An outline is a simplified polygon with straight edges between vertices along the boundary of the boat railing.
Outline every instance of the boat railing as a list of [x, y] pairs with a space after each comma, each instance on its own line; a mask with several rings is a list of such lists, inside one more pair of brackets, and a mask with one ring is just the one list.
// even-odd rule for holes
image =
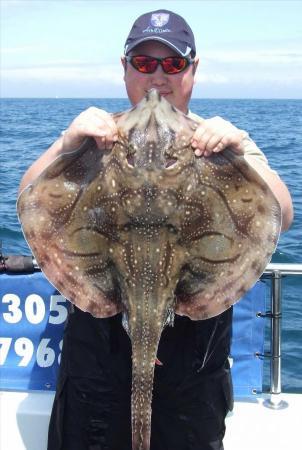
[[264, 401], [264, 406], [274, 409], [282, 409], [287, 407], [287, 403], [283, 401], [280, 395], [282, 391], [281, 388], [281, 324], [282, 314], [282, 281], [285, 276], [293, 276], [302, 275], [302, 264], [276, 263], [269, 263], [261, 278], [264, 279], [269, 279], [271, 283], [271, 296], [270, 303], [271, 310], [264, 315], [269, 318], [271, 322], [270, 350], [267, 356], [270, 358], [270, 398]]
[[[284, 263], [269, 263], [260, 279], [270, 281], [270, 311], [258, 314], [270, 320], [270, 350], [262, 356], [270, 358], [270, 398], [264, 402], [265, 406], [274, 409], [282, 409], [288, 405], [282, 400], [281, 377], [281, 330], [282, 308], [282, 284], [284, 276], [293, 276], [302, 275], [302, 264]], [[16, 273], [39, 271], [39, 267], [35, 259], [30, 256], [18, 256], [12, 255], [5, 258], [1, 253], [1, 245], [0, 248], [0, 271], [6, 271]]]

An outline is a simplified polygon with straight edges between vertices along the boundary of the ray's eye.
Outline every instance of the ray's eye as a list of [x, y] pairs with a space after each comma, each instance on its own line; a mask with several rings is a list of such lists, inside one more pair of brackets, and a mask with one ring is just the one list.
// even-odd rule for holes
[[174, 225], [170, 224], [169, 225], [168, 223], [167, 228], [169, 231], [170, 232], [173, 234], [177, 234], [178, 230], [177, 229]]

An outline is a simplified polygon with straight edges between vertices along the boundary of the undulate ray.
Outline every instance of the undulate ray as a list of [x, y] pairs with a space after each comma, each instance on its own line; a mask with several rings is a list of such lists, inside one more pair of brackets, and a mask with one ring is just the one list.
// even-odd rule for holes
[[128, 111], [113, 116], [119, 130], [119, 139], [110, 153], [98, 150], [93, 139], [88, 139], [77, 151], [59, 156], [35, 181], [22, 192], [18, 200], [18, 213], [25, 236], [39, 265], [52, 284], [67, 298], [81, 309], [97, 317], [110, 317], [122, 311], [128, 325], [127, 329], [132, 343], [132, 422], [133, 450], [148, 450], [150, 445], [151, 406], [154, 366], [159, 340], [170, 311], [187, 316], [194, 320], [210, 318], [226, 310], [249, 290], [262, 273], [276, 246], [280, 229], [280, 207], [268, 186], [243, 158], [235, 155], [230, 149], [207, 158], [196, 158], [189, 143], [198, 124], [172, 106], [153, 89], [137, 106]]

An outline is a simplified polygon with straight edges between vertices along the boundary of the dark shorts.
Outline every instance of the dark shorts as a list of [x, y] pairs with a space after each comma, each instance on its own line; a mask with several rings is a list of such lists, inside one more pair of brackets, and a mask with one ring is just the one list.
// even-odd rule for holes
[[[84, 334], [85, 340], [78, 340], [74, 346], [74, 357], [72, 345], [76, 339], [65, 337], [63, 353], [63, 363], [60, 375], [49, 428], [48, 450], [131, 450], [131, 346], [117, 323], [113, 323], [115, 340], [110, 344], [110, 358], [103, 352], [98, 361], [98, 356], [106, 346], [104, 343], [112, 341], [109, 334], [103, 333], [103, 346], [98, 340], [98, 349], [91, 350], [92, 342], [86, 347], [89, 334], [92, 330], [91, 323]], [[223, 450], [223, 439], [225, 432], [225, 416], [232, 407], [232, 387], [230, 373], [227, 363], [210, 373], [191, 369], [193, 356], [187, 357], [192, 345], [191, 324], [184, 320], [179, 320], [174, 330], [168, 331], [167, 340], [159, 350], [158, 357], [165, 362], [162, 367], [156, 366], [155, 371], [152, 411], [151, 450]], [[81, 373], [76, 363], [77, 357], [82, 361], [81, 368], [88, 371]], [[188, 343], [181, 350], [181, 345], [184, 341], [186, 335]], [[84, 327], [84, 323], [79, 322], [80, 318], [76, 325]], [[180, 334], [179, 342], [174, 342], [173, 332], [176, 340]], [[107, 364], [101, 365], [103, 360], [108, 360]], [[95, 340], [97, 335], [90, 335]], [[172, 362], [179, 364], [172, 367]], [[102, 334], [105, 329], [102, 324]], [[100, 334], [97, 339], [102, 339]]]
[[[49, 431], [49, 441], [48, 450], [131, 450], [131, 426], [130, 395], [118, 395], [99, 386], [98, 381], [78, 378], [74, 379], [65, 377], [58, 389], [54, 404]], [[177, 393], [167, 399], [155, 392], [153, 401], [152, 412], [151, 450], [223, 450], [222, 442], [225, 432], [225, 416], [230, 408], [231, 388], [228, 373], [216, 380], [206, 380], [202, 386], [192, 388], [191, 392]]]

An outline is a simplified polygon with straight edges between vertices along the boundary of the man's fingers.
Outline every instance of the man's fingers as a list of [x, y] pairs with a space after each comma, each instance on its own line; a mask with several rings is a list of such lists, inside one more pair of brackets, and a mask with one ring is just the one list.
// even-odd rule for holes
[[206, 130], [207, 129], [202, 126], [199, 126], [192, 137], [191, 144], [193, 148], [197, 148], [197, 147], [201, 150], [205, 149], [200, 147], [203, 145], [204, 139], [203, 140], [204, 136], [203, 135], [205, 134]]
[[104, 136], [100, 137], [94, 137], [95, 140], [97, 145], [98, 149], [105, 151], [107, 150], [111, 150], [113, 146], [114, 142], [106, 137], [107, 136]]
[[213, 138], [217, 139], [217, 136], [213, 135], [211, 131], [209, 130], [201, 130], [201, 132], [200, 133], [198, 129], [198, 133], [195, 133], [192, 139], [192, 140], [191, 144], [193, 148], [198, 150], [200, 151], [196, 153], [200, 153], [202, 154], [207, 150], [208, 146], [208, 145]]
[[112, 132], [107, 134], [111, 134], [112, 138], [115, 135], [117, 135], [117, 127], [115, 122], [110, 114], [104, 111], [100, 110], [99, 109], [96, 113], [96, 118], [103, 127], [105, 126], [105, 127], [108, 132], [110, 128], [111, 131]]
[[206, 145], [205, 149], [205, 153], [207, 153], [207, 156], [212, 153], [214, 148], [216, 148], [218, 144], [221, 144], [222, 138], [223, 137], [218, 134], [215, 134], [211, 136]]
[[107, 140], [112, 141], [117, 140], [117, 129], [116, 125], [114, 121], [110, 115], [104, 111], [100, 110], [95, 110], [90, 117], [85, 117], [85, 124], [90, 130], [91, 135], [100, 136], [98, 137], [106, 136]]
[[90, 107], [77, 116], [66, 131], [64, 135], [63, 145], [65, 152], [74, 150], [82, 144], [86, 137], [93, 137], [97, 144], [98, 148], [104, 150], [112, 148], [113, 144], [117, 139], [118, 131], [115, 123], [111, 115], [104, 111], [94, 107]]
[[195, 155], [198, 156], [205, 155], [203, 156], [208, 156], [212, 153], [214, 148], [218, 145], [222, 137], [218, 134], [213, 134], [212, 131], [206, 130], [201, 134], [203, 135], [197, 135], [196, 138], [197, 140], [193, 139], [192, 146], [195, 150]]
[[244, 154], [244, 141], [248, 135], [245, 131], [237, 128], [229, 122], [219, 117], [215, 117], [213, 118], [204, 120], [202, 124], [198, 127], [193, 136], [191, 144], [196, 156], [209, 156], [213, 153], [217, 153], [228, 147], [232, 148], [232, 150], [238, 154]]
[[218, 153], [222, 151], [225, 147], [225, 146], [221, 141], [213, 148], [212, 152], [213, 150], [213, 153]]

